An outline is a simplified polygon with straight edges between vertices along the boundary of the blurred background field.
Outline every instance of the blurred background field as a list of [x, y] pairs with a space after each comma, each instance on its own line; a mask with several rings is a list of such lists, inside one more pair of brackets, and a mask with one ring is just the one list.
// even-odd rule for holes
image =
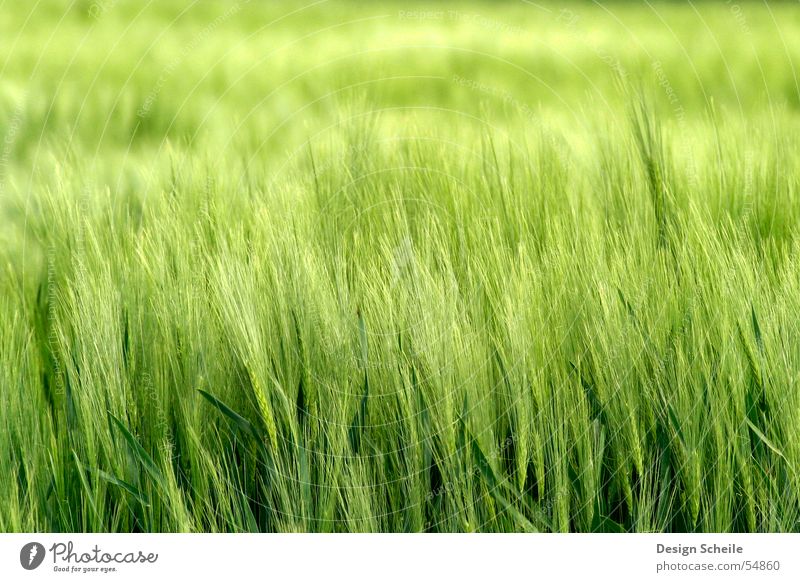
[[225, 151], [233, 154], [254, 140], [267, 152], [279, 151], [339, 118], [342, 105], [355, 99], [387, 112], [384, 117], [400, 125], [412, 119], [446, 129], [465, 125], [456, 113], [485, 117], [502, 124], [522, 115], [548, 123], [565, 122], [580, 125], [621, 105], [614, 89], [614, 71], [663, 89], [654, 92], [660, 112], [673, 119], [679, 106], [693, 124], [703, 119], [710, 99], [736, 118], [765, 118], [799, 107], [795, 64], [800, 50], [795, 32], [799, 17], [792, 3], [561, 3], [552, 5], [521, 2], [314, 2], [127, 2], [123, 0], [51, 1], [4, 7], [2, 21], [2, 105], [5, 116], [23, 108], [27, 130], [15, 149], [16, 155], [30, 155], [40, 141], [58, 139], [83, 148], [137, 152], [165, 139], [198, 145], [209, 139], [234, 140]]
[[[375, 112], [386, 136], [413, 136], [423, 132], [467, 144], [488, 129], [516, 142], [532, 132], [554, 131], [573, 148], [587, 149], [586, 136], [606, 132], [628, 113], [629, 95], [619, 85], [643, 86], [670, 139], [685, 145], [708, 136], [710, 111], [723, 118], [725, 127], [773, 135], [797, 128], [798, 80], [794, 67], [800, 48], [794, 31], [800, 17], [791, 3], [662, 3], [390, 2], [218, 2], [214, 1], [147, 3], [120, 0], [50, 1], [4, 7], [0, 27], [5, 42], [0, 49], [0, 115], [4, 139], [1, 175], [6, 204], [12, 191], [26, 193], [35, 180], [50, 184], [57, 163], [71, 158], [90, 170], [94, 180], [118, 190], [141, 189], [149, 172], [171, 153], [212, 154], [216, 161], [238, 165], [261, 178], [277, 174], [310, 142], [321, 143]], [[686, 145], [677, 154], [696, 155]]]

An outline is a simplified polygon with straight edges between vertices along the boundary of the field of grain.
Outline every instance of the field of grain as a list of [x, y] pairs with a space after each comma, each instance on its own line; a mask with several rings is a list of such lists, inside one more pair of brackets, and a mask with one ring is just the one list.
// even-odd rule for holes
[[305, 531], [432, 532], [800, 531], [800, 80], [800, 11], [796, 2], [461, 2], [41, 0], [0, 5], [0, 531], [179, 532]]

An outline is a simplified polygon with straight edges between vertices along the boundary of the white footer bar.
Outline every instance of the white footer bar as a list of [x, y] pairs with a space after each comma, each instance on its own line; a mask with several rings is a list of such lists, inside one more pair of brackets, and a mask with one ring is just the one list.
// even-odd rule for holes
[[379, 534], [373, 535], [269, 534], [0, 534], [0, 580], [106, 580], [110, 581], [180, 579], [195, 575], [198, 579], [261, 580], [345, 580], [349, 582], [385, 580], [554, 580], [560, 579], [671, 580], [800, 580], [800, 534], [672, 534], [513, 534], [425, 535]]

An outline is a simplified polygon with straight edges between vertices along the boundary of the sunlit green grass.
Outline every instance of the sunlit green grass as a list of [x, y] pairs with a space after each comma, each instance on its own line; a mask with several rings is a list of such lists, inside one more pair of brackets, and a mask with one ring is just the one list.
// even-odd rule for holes
[[526, 2], [406, 3], [129, 2], [110, 0], [5, 4], [0, 9], [0, 449], [0, 531], [800, 531], [800, 336], [796, 322], [800, 307], [800, 104], [795, 64], [800, 62], [800, 13], [790, 3], [583, 3], [534, 5]]

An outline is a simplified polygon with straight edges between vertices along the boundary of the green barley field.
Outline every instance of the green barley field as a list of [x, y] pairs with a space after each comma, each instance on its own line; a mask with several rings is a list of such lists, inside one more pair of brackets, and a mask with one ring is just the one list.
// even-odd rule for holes
[[252, 0], [248, 1], [0, 0], [0, 531], [97, 532], [521, 532], [800, 532], [800, 6], [795, 2], [623, 2]]

